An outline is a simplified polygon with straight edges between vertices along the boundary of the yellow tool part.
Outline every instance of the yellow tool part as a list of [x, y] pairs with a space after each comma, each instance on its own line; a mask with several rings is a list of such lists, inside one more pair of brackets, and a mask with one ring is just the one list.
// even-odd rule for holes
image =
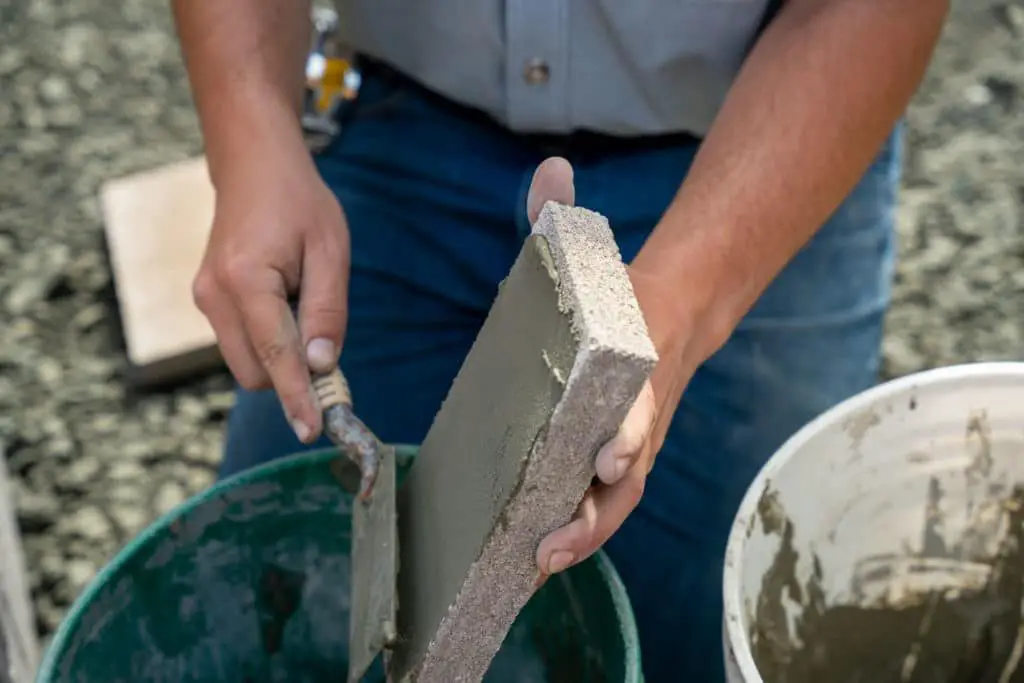
[[323, 72], [318, 82], [313, 85], [313, 89], [317, 96], [315, 106], [317, 113], [325, 114], [331, 111], [333, 104], [338, 97], [347, 99], [353, 95], [345, 83], [345, 76], [350, 67], [348, 60], [341, 58], [327, 58], [325, 62]]

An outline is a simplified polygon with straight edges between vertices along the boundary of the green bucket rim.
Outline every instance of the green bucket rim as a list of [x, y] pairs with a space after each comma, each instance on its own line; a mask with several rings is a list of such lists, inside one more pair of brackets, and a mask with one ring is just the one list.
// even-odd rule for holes
[[[53, 683], [55, 677], [58, 655], [67, 651], [72, 636], [78, 629], [87, 608], [98, 598], [101, 591], [135, 553], [148, 544], [156, 541], [159, 535], [177, 520], [208, 501], [237, 486], [264, 479], [279, 471], [326, 462], [340, 456], [335, 448], [328, 447], [286, 456], [221, 479], [205, 490], [194, 495], [154, 520], [116, 553], [96, 575], [73, 602], [47, 647], [35, 678], [35, 683]], [[624, 650], [624, 669], [626, 683], [643, 683], [643, 679], [640, 657], [639, 638], [634, 614], [623, 582], [611, 560], [603, 550], [599, 550], [584, 562], [594, 562], [599, 573], [608, 584], [614, 610], [621, 626]], [[420, 448], [414, 445], [400, 444], [395, 446], [399, 468], [411, 464]]]

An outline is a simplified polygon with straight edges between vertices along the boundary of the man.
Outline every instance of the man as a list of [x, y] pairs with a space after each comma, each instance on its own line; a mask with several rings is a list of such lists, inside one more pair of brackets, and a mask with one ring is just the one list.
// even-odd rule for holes
[[297, 110], [301, 98], [308, 6], [294, 0], [175, 2], [174, 6], [217, 195], [214, 229], [195, 286], [196, 301], [212, 323], [227, 362], [243, 389], [230, 421], [223, 475], [296, 450], [317, 440], [321, 427], [307, 372], [341, 361], [362, 418], [387, 441], [417, 443], [423, 438], [539, 208], [547, 198], [586, 206], [610, 218], [661, 361], [619, 434], [598, 455], [599, 478], [573, 522], [544, 540], [537, 552], [540, 572], [557, 573], [604, 546], [626, 583], [639, 625], [645, 675], [649, 683], [723, 680], [720, 583], [725, 539], [740, 497], [758, 469], [785, 438], [821, 411], [875, 382], [893, 258], [893, 217], [899, 173], [900, 118], [928, 63], [948, 8], [946, 0], [759, 0], [517, 0], [339, 0], [344, 39], [360, 52], [363, 80], [360, 98], [342, 114], [342, 133], [314, 160], [303, 146]]

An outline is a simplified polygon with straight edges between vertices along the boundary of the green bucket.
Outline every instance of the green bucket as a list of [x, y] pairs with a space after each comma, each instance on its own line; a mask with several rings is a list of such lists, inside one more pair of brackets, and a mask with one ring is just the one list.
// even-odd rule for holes
[[[330, 467], [338, 452], [326, 449], [292, 456], [228, 478], [160, 518], [123, 549], [80, 596], [52, 640], [37, 675], [36, 683], [161, 683], [336, 683], [344, 680], [348, 662], [351, 497], [339, 484]], [[606, 555], [601, 553], [548, 581], [520, 614], [486, 676], [485, 682], [642, 683], [638, 642], [633, 616], [623, 585]], [[400, 447], [399, 476], [408, 470], [417, 449]], [[383, 668], [378, 661], [363, 680], [384, 682]]]

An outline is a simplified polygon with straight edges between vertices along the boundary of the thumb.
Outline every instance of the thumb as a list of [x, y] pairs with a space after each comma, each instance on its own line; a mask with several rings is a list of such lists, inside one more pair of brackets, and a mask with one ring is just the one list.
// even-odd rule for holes
[[527, 213], [531, 227], [536, 222], [546, 202], [551, 201], [572, 206], [575, 198], [573, 171], [571, 164], [565, 159], [560, 157], [550, 157], [542, 162], [536, 170], [532, 179], [527, 198]]
[[341, 351], [347, 319], [347, 307], [350, 258], [347, 231], [343, 231], [344, 237], [336, 244], [329, 246], [311, 241], [306, 244], [299, 302], [299, 323], [306, 350], [307, 362], [312, 370], [322, 373], [334, 369]]

